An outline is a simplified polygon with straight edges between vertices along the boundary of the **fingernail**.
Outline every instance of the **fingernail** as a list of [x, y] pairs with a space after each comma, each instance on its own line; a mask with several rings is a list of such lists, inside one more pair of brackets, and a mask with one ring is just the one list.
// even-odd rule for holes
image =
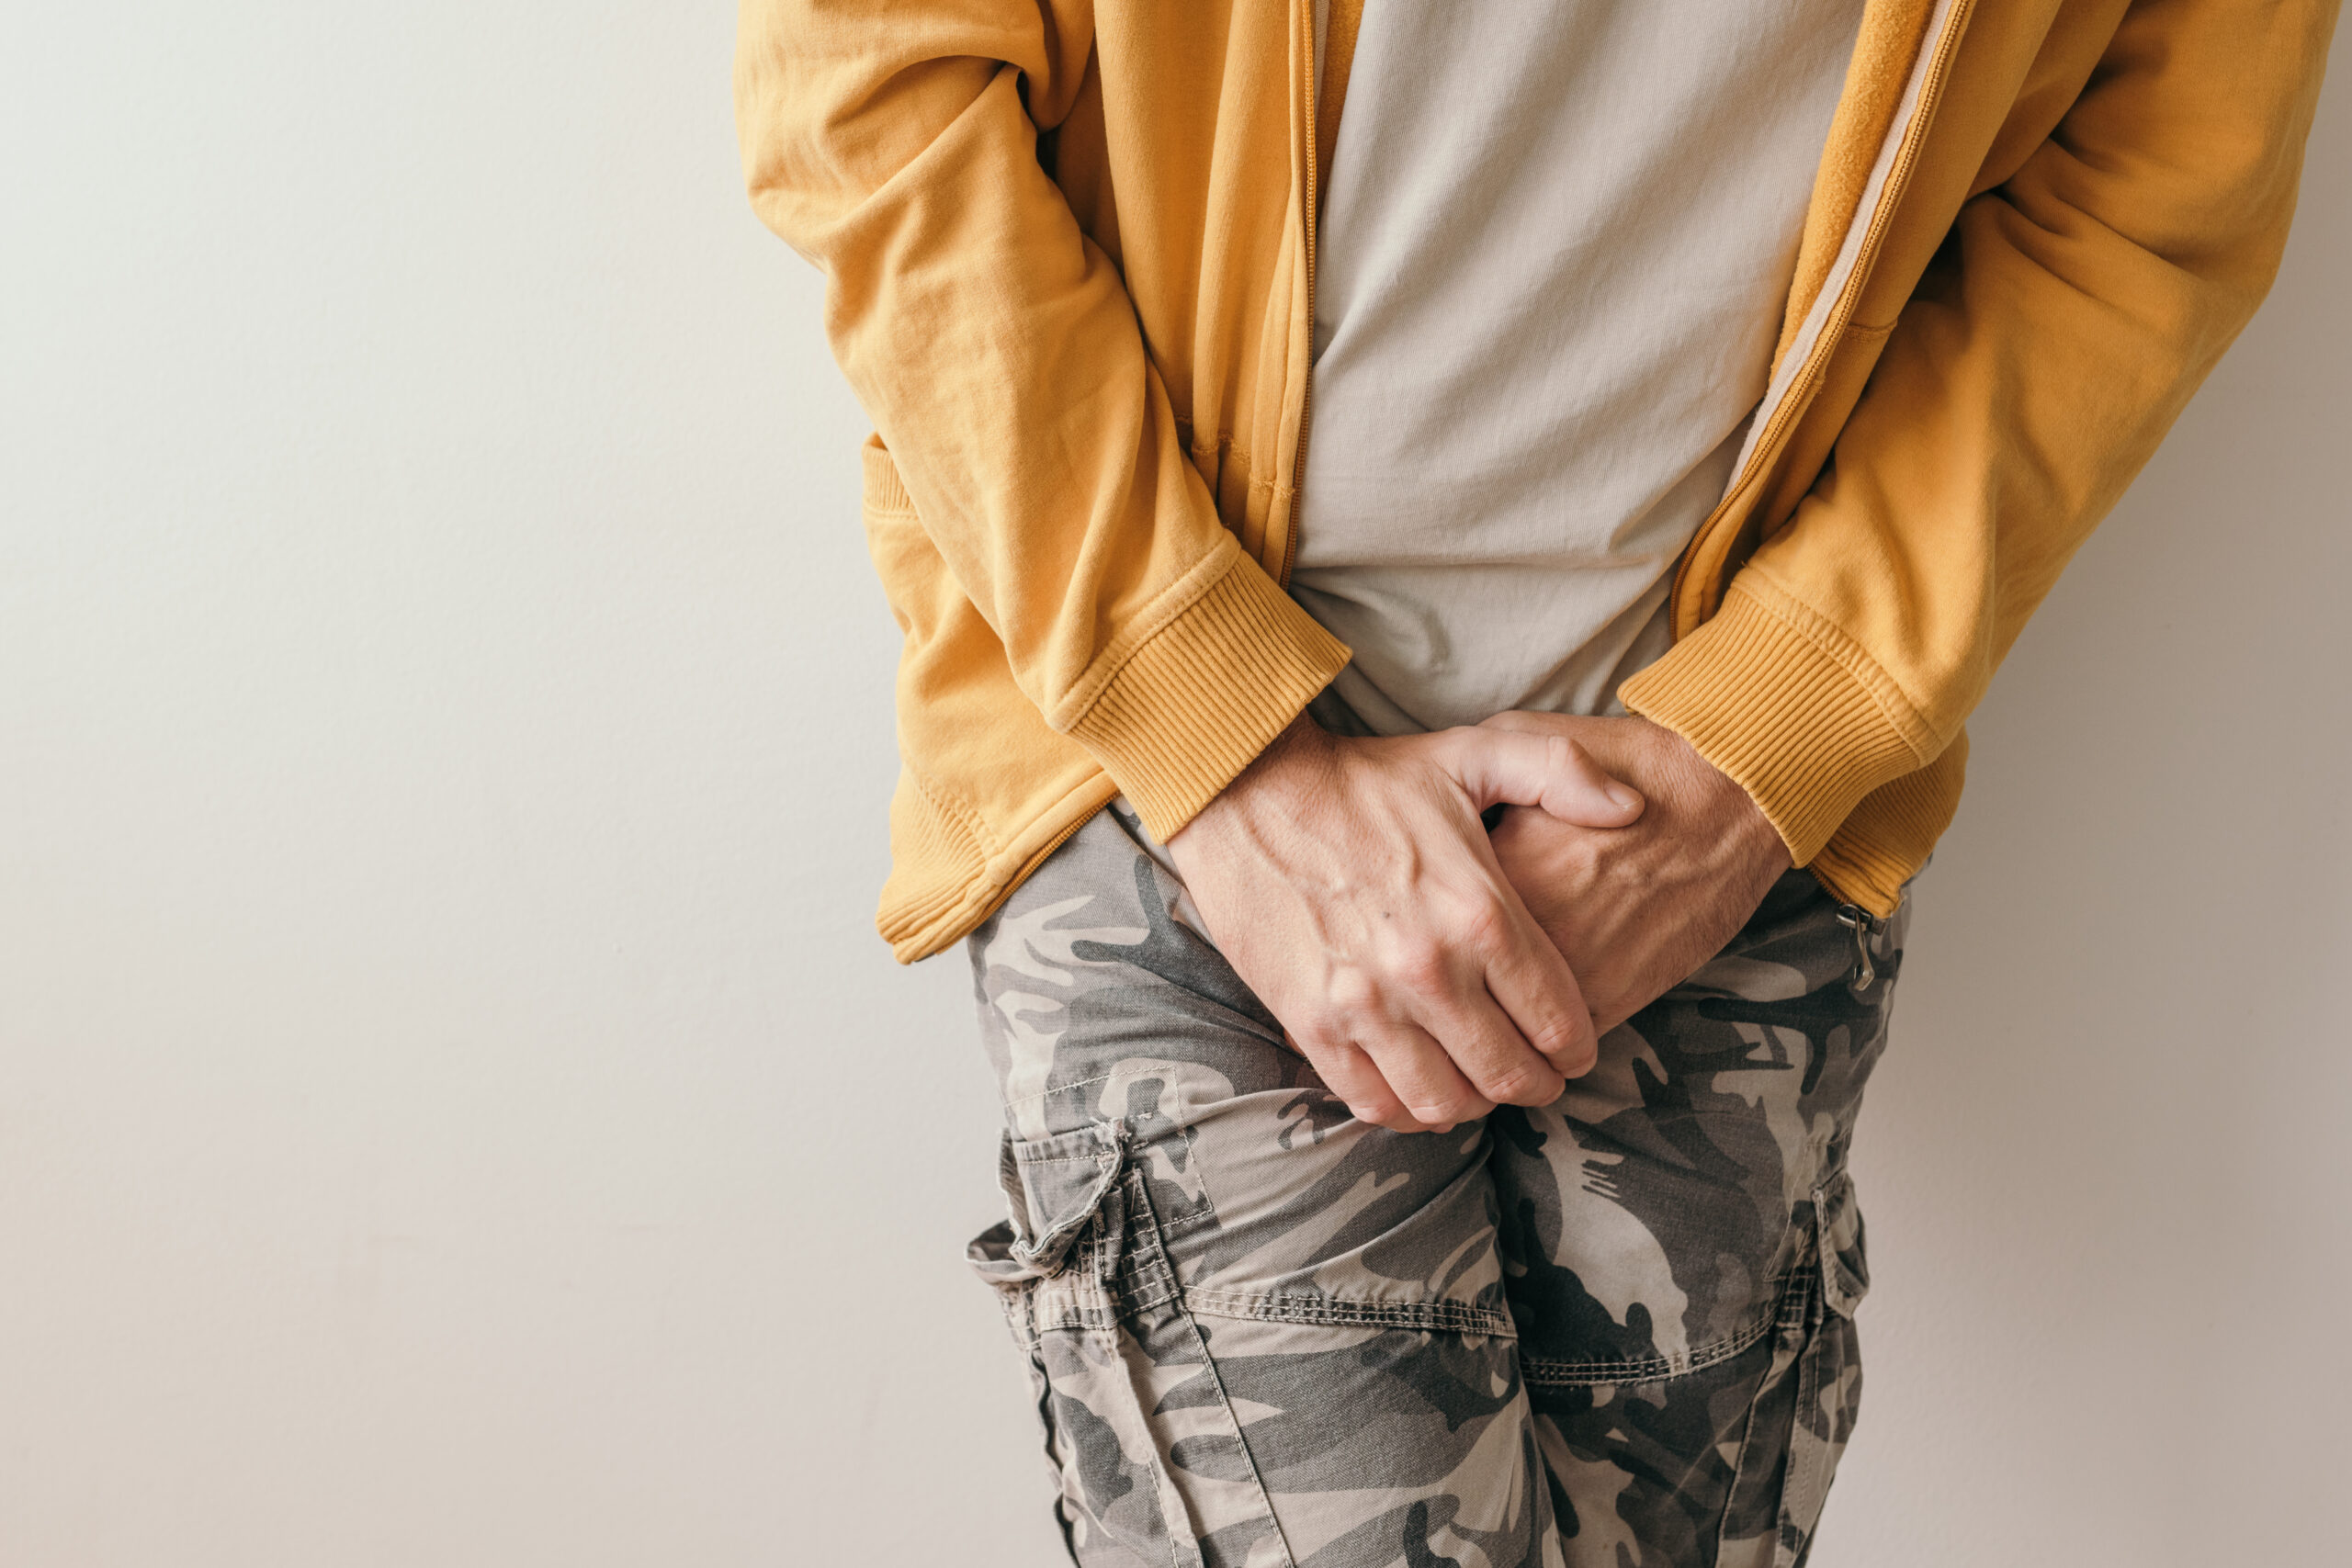
[[1611, 780], [1605, 784], [1604, 792], [1612, 804], [1623, 809], [1633, 809], [1642, 805], [1642, 798], [1636, 792], [1621, 783]]

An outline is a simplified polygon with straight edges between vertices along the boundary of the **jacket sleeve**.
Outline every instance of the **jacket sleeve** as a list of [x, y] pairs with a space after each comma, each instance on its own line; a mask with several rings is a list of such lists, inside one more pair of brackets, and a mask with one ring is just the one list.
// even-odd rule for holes
[[2282, 253], [2335, 7], [2333, 0], [2145, 0], [2130, 7], [2088, 83], [2049, 136], [2000, 184], [1964, 204], [1941, 254], [1903, 311], [1824, 472], [1793, 516], [1730, 581], [1721, 611], [1623, 689], [1627, 705], [1679, 732], [1757, 799], [1803, 865], [1812, 861], [1865, 795], [1932, 761], [1953, 741], [2002, 659], [2073, 553], [2124, 490], [2267, 291]]
[[1038, 130], [1069, 114], [1091, 48], [1087, 6], [1017, 0], [741, 0], [735, 81], [739, 131], [752, 203], [763, 220], [825, 273], [827, 336], [948, 570], [1000, 640], [1016, 682], [1048, 724], [1088, 748], [1162, 838], [1172, 833], [1256, 756], [1349, 657], [1237, 544], [1187, 455], [1119, 273], [1039, 164]]

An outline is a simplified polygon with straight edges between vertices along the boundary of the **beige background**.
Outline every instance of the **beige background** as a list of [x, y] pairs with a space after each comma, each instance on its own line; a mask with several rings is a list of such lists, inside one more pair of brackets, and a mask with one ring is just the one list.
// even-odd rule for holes
[[[862, 421], [820, 343], [817, 277], [749, 217], [733, 163], [724, 7], [136, 3], [12, 12], [0, 50], [0, 1562], [5, 1568], [1047, 1563], [1038, 1454], [1016, 1364], [959, 1245], [992, 1216], [992, 1111], [957, 957], [899, 972], [866, 923], [882, 869], [893, 630], [863, 555], [854, 497]], [[1872, 1362], [1862, 1438], [1834, 1495], [1820, 1565], [2318, 1563], [2343, 1552], [2352, 1284], [2352, 533], [2338, 472], [2352, 434], [2352, 103], [2339, 83], [2316, 136], [2306, 208], [2276, 298], [2024, 639], [1979, 720], [1970, 800], [1923, 886], [1895, 1039], [1858, 1142], [1879, 1285], [1862, 1317]]]

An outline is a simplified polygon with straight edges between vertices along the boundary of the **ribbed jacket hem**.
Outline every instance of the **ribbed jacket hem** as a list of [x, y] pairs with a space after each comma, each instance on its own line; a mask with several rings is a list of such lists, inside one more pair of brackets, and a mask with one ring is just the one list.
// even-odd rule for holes
[[1768, 605], [1764, 591], [1735, 579], [1719, 613], [1619, 688], [1625, 706], [1683, 736], [1708, 761], [1748, 791], [1783, 838], [1796, 865], [1811, 865], [1865, 795], [1921, 768], [1941, 750], [1885, 680], [1857, 651], [1838, 649], [1799, 604]]
[[1810, 865], [1815, 875], [1839, 898], [1882, 917], [1891, 915], [1905, 897], [1905, 885], [1919, 872], [1955, 815], [1964, 783], [1968, 741], [1963, 730], [1928, 767], [1902, 776], [1866, 796]]
[[915, 515], [915, 506], [899, 473], [894, 458], [881, 443], [878, 434], [869, 435], [860, 449], [863, 482], [862, 503], [865, 509], [874, 513]]
[[1226, 570], [1133, 651], [1065, 731], [1095, 756], [1136, 807], [1148, 830], [1164, 842], [1248, 766], [1346, 665], [1351, 651], [1314, 620], [1236, 547], [1227, 552]]
[[876, 912], [876, 927], [902, 964], [944, 951], [987, 919], [1038, 864], [1117, 794], [1117, 785], [1101, 771], [1090, 771], [1076, 785], [1046, 807], [1008, 841], [991, 848], [984, 828], [906, 773], [892, 808], [893, 871]]

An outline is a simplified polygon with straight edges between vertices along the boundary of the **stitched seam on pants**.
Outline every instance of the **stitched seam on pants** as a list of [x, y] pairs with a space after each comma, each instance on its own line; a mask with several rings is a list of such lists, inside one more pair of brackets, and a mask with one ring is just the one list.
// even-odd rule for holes
[[[1104, 1166], [1108, 1156], [1121, 1158], [1148, 1150], [1156, 1140], [1135, 1135], [1119, 1119], [1097, 1122], [1052, 1139], [1030, 1141], [1049, 1143], [1087, 1132], [1110, 1135], [1114, 1142], [1101, 1145], [1084, 1153], [1069, 1155], [1026, 1155], [1018, 1142], [1012, 1145], [1013, 1156], [1020, 1168], [1062, 1164]], [[1202, 1207], [1159, 1226], [1165, 1235], [1175, 1235], [1217, 1220], [1214, 1198], [1204, 1190]], [[1196, 1129], [1188, 1124], [1177, 1127], [1175, 1135], [1182, 1140], [1189, 1160], [1198, 1162]], [[1113, 1075], [1105, 1075], [1085, 1082], [1107, 1082]]]
[[1161, 1223], [1160, 1228], [1164, 1235], [1172, 1237], [1213, 1223], [1218, 1218], [1212, 1205], [1200, 1209], [1177, 1220]]
[[1419, 1303], [1359, 1302], [1339, 1299], [1191, 1288], [1182, 1292], [1185, 1306], [1199, 1314], [1234, 1319], [1467, 1333], [1516, 1339], [1517, 1328], [1505, 1312], [1448, 1302]]
[[1778, 1326], [1785, 1330], [1804, 1330], [1809, 1326], [1812, 1294], [1821, 1287], [1820, 1262], [1809, 1240], [1800, 1262], [1787, 1276], [1776, 1314]]
[[[1815, 1309], [1809, 1302], [1804, 1344], [1798, 1354], [1797, 1371], [1798, 1383], [1796, 1415], [1791, 1436], [1793, 1443], [1816, 1407], [1820, 1394], [1816, 1361], [1826, 1329], [1828, 1314], [1826, 1294]], [[1775, 1565], [1792, 1551], [1787, 1536], [1792, 1514], [1809, 1514], [1816, 1524], [1819, 1513], [1813, 1506], [1812, 1485], [1818, 1457], [1825, 1444], [1801, 1442], [1802, 1456], [1792, 1456], [1792, 1463], [1798, 1467], [1790, 1485], [1784, 1488], [1776, 1530]], [[1813, 1532], [1811, 1525], [1800, 1528], [1798, 1556]], [[1819, 1294], [1823, 1289], [1817, 1280], [1813, 1291]]]
[[[1735, 1510], [1740, 1500], [1740, 1487], [1746, 1474], [1747, 1459], [1755, 1438], [1755, 1427], [1761, 1397], [1750, 1399], [1742, 1423], [1739, 1442], [1732, 1457], [1730, 1480], [1724, 1491], [1723, 1511], [1715, 1523], [1715, 1555], [1721, 1559], [1726, 1545]], [[1777, 1538], [1780, 1513], [1776, 1506], [1771, 1526]], [[1769, 1384], [1770, 1373], [1768, 1366], [1764, 1379]]]
[[1777, 1309], [1725, 1339], [1682, 1355], [1612, 1362], [1592, 1362], [1526, 1358], [1522, 1359], [1523, 1375], [1529, 1382], [1549, 1386], [1589, 1386], [1647, 1381], [1701, 1371], [1731, 1359], [1753, 1346], [1778, 1326], [1781, 1314]]
[[[1003, 1101], [1008, 1106], [1019, 1106], [1044, 1100], [1075, 1089], [1110, 1081], [1120, 1074], [1102, 1074], [1089, 1077], [1054, 1085], [1037, 1092]], [[1131, 1077], [1137, 1070], [1159, 1067], [1180, 1070], [1186, 1065], [1169, 1058], [1133, 1061], [1122, 1069]]]
[[1102, 1308], [1073, 1305], [1039, 1313], [1036, 1319], [1039, 1335], [1073, 1330], [1107, 1331], [1116, 1326], [1114, 1312]]
[[1114, 1314], [1120, 1318], [1129, 1318], [1138, 1314], [1182, 1299], [1182, 1291], [1170, 1285], [1160, 1282], [1136, 1288], [1118, 1288], [1114, 1291]]
[[[1139, 1171], [1133, 1171], [1130, 1178], [1136, 1212], [1130, 1216], [1131, 1253], [1147, 1253], [1148, 1277], [1165, 1283], [1165, 1293], [1150, 1305], [1171, 1302], [1182, 1315], [1183, 1325], [1216, 1393], [1233, 1439], [1240, 1450], [1265, 1519], [1282, 1551], [1281, 1562], [1270, 1568], [1295, 1568], [1295, 1558], [1266, 1487], [1263, 1473], [1242, 1421], [1233, 1405], [1223, 1371], [1186, 1300], [1187, 1293], [1176, 1285], [1176, 1265], [1166, 1250], [1166, 1237], [1150, 1200], [1148, 1179]], [[1176, 1530], [1172, 1520], [1167, 1523], [1171, 1560], [1176, 1556]], [[1156, 1472], [1159, 1471], [1156, 1452], [1152, 1461]], [[1124, 1288], [1125, 1277], [1116, 1282]]]

